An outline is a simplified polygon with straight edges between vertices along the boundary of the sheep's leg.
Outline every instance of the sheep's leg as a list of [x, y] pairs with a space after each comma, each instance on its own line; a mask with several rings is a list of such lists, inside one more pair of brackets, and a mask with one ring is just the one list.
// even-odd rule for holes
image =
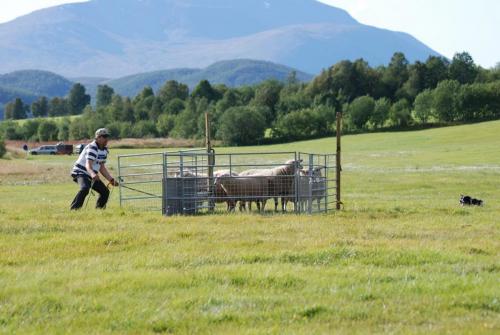
[[278, 212], [279, 198], [275, 197], [274, 199], [275, 211], [276, 212]]
[[265, 211], [265, 207], [267, 203], [267, 200], [265, 199], [263, 200], [262, 201], [262, 212], [264, 212]]
[[228, 210], [229, 212], [233, 212], [235, 211], [236, 203], [235, 201], [231, 200], [229, 201], [228, 202]]
[[261, 210], [261, 205], [260, 200], [257, 200], [256, 203], [258, 212], [262, 211]]

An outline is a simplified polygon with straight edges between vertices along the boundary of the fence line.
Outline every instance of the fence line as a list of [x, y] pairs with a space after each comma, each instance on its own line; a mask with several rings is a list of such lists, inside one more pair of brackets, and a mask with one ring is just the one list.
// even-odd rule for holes
[[213, 152], [207, 153], [204, 148], [185, 151], [143, 154], [123, 155], [118, 157], [118, 172], [122, 182], [120, 186], [120, 205], [145, 210], [161, 211], [164, 215], [189, 215], [240, 210], [245, 212], [255, 208], [259, 211], [292, 211], [296, 213], [320, 213], [335, 209], [337, 202], [337, 154], [318, 154], [298, 152], [217, 153]]

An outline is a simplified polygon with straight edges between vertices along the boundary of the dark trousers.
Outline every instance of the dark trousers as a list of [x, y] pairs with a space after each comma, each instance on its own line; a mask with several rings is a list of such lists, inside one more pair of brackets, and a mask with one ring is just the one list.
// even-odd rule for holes
[[88, 194], [89, 194], [91, 186], [93, 187], [91, 188], [100, 194], [97, 200], [96, 207], [98, 209], [105, 209], [109, 196], [109, 191], [102, 181], [98, 180], [92, 185], [92, 181], [90, 177], [83, 175], [73, 176], [74, 181], [80, 186], [80, 190], [75, 197], [71, 205], [71, 210], [76, 210], [80, 209], [83, 205]]

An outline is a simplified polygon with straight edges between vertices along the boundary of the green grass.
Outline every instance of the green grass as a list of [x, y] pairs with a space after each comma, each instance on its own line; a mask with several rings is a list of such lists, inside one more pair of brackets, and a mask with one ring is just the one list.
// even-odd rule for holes
[[[89, 208], [79, 213], [68, 213], [67, 206], [77, 190], [66, 178], [74, 157], [38, 157], [22, 160], [0, 161], [0, 333], [22, 333], [141, 334], [145, 333], [286, 334], [346, 333], [491, 334], [500, 332], [499, 194], [500, 170], [500, 121], [481, 124], [403, 133], [389, 133], [343, 137], [343, 199], [347, 207], [343, 212], [314, 216], [237, 214], [186, 218], [164, 218], [157, 214], [136, 212], [120, 209], [114, 192], [109, 209], [102, 213]], [[314, 152], [331, 152], [335, 150], [334, 138], [274, 146], [218, 149], [218, 152], [292, 150]], [[485, 199], [484, 208], [462, 208], [457, 205], [461, 192]], [[113, 150], [112, 155], [149, 150]], [[109, 161], [116, 164], [114, 155]]]
[[[52, 117], [48, 117], [36, 118], [39, 120], [43, 120], [52, 121], [58, 123], [65, 119], [70, 119], [68, 120], [72, 121], [81, 117], [81, 115], [71, 115], [69, 116], [62, 116]], [[20, 126], [22, 126], [29, 120], [33, 120], [31, 119], [22, 119], [20, 120], [14, 120], [12, 121], [16, 123]]]

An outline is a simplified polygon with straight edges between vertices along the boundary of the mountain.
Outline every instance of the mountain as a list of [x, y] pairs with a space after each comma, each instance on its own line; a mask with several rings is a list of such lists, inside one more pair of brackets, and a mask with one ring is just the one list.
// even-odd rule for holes
[[57, 96], [66, 96], [74, 83], [57, 74], [45, 71], [33, 70], [24, 70], [22, 71], [17, 71], [2, 75], [0, 75], [0, 120], [3, 119], [3, 110], [5, 105], [17, 98], [21, 98], [25, 104], [30, 104], [40, 96], [54, 97]]
[[46, 71], [32, 70], [25, 70], [21, 71], [17, 71], [2, 75], [0, 75], [0, 86], [8, 87], [12, 89], [23, 90], [37, 96], [45, 96], [49, 97], [64, 96], [69, 92], [73, 84], [73, 82], [57, 74]]
[[106, 84], [114, 88], [117, 93], [126, 96], [135, 96], [146, 86], [151, 86], [156, 92], [167, 80], [175, 80], [187, 84], [190, 88], [194, 88], [201, 80], [205, 79], [214, 84], [224, 84], [230, 87], [235, 87], [256, 84], [268, 79], [275, 79], [281, 81], [285, 81], [290, 74], [295, 71], [297, 79], [304, 82], [311, 80], [313, 76], [282, 65], [262, 61], [246, 60], [230, 60], [218, 62], [204, 69], [179, 69], [159, 71], [138, 74], [104, 82]]
[[273, 79], [285, 81], [292, 72], [296, 72], [296, 78], [300, 81], [310, 81], [313, 76], [283, 65], [263, 61], [247, 60], [229, 60], [219, 62], [203, 69], [175, 69], [141, 73], [116, 79], [111, 79], [99, 77], [78, 77], [67, 79], [59, 75], [50, 72], [33, 70], [18, 71], [6, 74], [0, 76], [0, 115], [1, 117], [4, 105], [18, 97], [26, 103], [31, 103], [40, 96], [53, 97], [57, 96], [62, 97], [67, 95], [74, 83], [82, 83], [94, 100], [97, 92], [97, 86], [105, 84], [114, 88], [115, 92], [121, 95], [132, 97], [136, 95], [146, 86], [150, 86], [156, 91], [169, 80], [176, 80], [186, 84], [193, 89], [201, 80], [206, 79], [213, 84], [224, 84], [231, 87], [256, 84], [268, 79]]
[[27, 68], [37, 68], [51, 71], [71, 77], [116, 77], [137, 73], [176, 68], [201, 68], [225, 59], [254, 59], [265, 60], [286, 65], [308, 73], [316, 73], [340, 60], [363, 58], [373, 66], [387, 63], [394, 52], [402, 50], [410, 61], [420, 60], [438, 54], [408, 34], [385, 30], [360, 24], [345, 11], [313, 0], [93, 0], [88, 2], [63, 5], [41, 10], [0, 25], [0, 73]]

